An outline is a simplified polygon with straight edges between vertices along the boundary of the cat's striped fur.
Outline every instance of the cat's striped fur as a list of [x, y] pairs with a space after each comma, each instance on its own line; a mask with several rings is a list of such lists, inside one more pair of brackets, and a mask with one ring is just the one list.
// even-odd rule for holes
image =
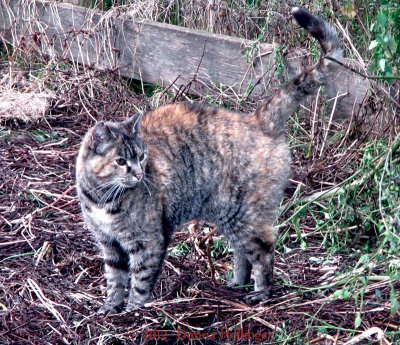
[[[319, 86], [327, 82], [337, 66], [331, 61], [321, 58], [319, 62], [296, 78], [252, 114], [240, 114], [206, 105], [184, 103], [167, 105], [145, 113], [136, 115], [122, 123], [99, 123], [89, 130], [82, 143], [77, 162], [77, 188], [86, 224], [94, 234], [103, 251], [107, 282], [107, 299], [100, 311], [104, 313], [119, 311], [124, 303], [126, 287], [130, 283], [127, 311], [149, 301], [174, 229], [189, 220], [200, 219], [214, 223], [230, 242], [234, 250], [234, 277], [229, 286], [248, 284], [253, 267], [256, 294], [250, 302], [258, 302], [268, 297], [273, 281], [274, 242], [275, 234], [273, 225], [290, 169], [290, 153], [285, 141], [286, 120], [304, 97], [315, 92]], [[319, 40], [325, 54], [340, 59], [341, 53], [335, 31], [323, 21], [315, 18], [302, 9], [294, 8], [293, 14], [300, 24]]]

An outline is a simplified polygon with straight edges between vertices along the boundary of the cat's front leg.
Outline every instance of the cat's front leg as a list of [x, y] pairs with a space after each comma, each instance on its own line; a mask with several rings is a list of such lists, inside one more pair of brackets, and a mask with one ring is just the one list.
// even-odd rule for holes
[[151, 295], [157, 279], [162, 267], [166, 251], [163, 241], [159, 239], [147, 239], [144, 241], [138, 241], [133, 244], [129, 251], [130, 263], [130, 277], [131, 279], [128, 303], [126, 309], [127, 312], [134, 310], [148, 302], [151, 301]]
[[129, 258], [128, 253], [124, 250], [116, 239], [104, 239], [99, 241], [100, 245], [102, 249], [105, 267], [105, 275], [107, 283], [107, 297], [103, 306], [99, 309], [98, 313], [103, 315], [111, 313], [117, 313], [121, 312], [124, 304], [125, 294], [129, 276]]

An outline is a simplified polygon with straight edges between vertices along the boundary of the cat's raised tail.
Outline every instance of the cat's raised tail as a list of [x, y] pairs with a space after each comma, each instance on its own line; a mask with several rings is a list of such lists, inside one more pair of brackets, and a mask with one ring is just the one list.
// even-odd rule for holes
[[293, 7], [291, 12], [294, 17], [299, 24], [311, 34], [314, 38], [318, 40], [325, 55], [323, 57], [329, 56], [336, 57], [340, 59], [342, 55], [342, 51], [340, 47], [340, 42], [337, 35], [336, 30], [323, 20], [315, 17], [305, 10], [299, 7]]
[[342, 51], [336, 30], [323, 20], [315, 17], [307, 11], [299, 7], [292, 8], [292, 14], [298, 23], [312, 35], [320, 44], [323, 54], [318, 62], [313, 66], [307, 69], [288, 83], [287, 85], [268, 100], [256, 110], [255, 115], [259, 122], [265, 134], [274, 137], [279, 137], [285, 133], [287, 120], [295, 110], [302, 100], [307, 96], [315, 93], [319, 87], [326, 84], [335, 77], [338, 72], [340, 65], [332, 60], [328, 59], [330, 57], [337, 61], [342, 61]]

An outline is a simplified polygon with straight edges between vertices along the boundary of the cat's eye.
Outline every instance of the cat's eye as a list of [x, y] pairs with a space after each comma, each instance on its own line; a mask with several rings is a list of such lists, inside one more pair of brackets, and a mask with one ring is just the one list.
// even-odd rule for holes
[[142, 153], [139, 157], [139, 161], [141, 162], [146, 158], [146, 154], [144, 153]]
[[127, 164], [126, 163], [126, 160], [122, 158], [117, 158], [119, 159], [116, 159], [117, 164], [122, 166], [123, 165]]

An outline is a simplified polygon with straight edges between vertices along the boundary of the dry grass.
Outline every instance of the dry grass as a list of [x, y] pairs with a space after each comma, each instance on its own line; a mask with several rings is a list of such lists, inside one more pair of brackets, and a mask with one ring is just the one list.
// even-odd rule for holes
[[[369, 218], [355, 201], [372, 203], [379, 198], [374, 185], [382, 177], [382, 187], [386, 178], [382, 171], [397, 171], [398, 155], [391, 156], [386, 145], [398, 143], [399, 119], [394, 101], [382, 102], [386, 87], [365, 99], [362, 111], [344, 123], [332, 123], [321, 101], [310, 100], [305, 110], [291, 119], [289, 137], [294, 159], [292, 176], [279, 221], [280, 237], [276, 254], [276, 279], [273, 298], [264, 305], [252, 307], [244, 303], [245, 290], [234, 291], [223, 286], [232, 270], [232, 258], [223, 240], [204, 225], [177, 232], [153, 296], [156, 301], [133, 313], [100, 317], [95, 314], [105, 295], [102, 260], [90, 234], [85, 230], [76, 198], [74, 183], [74, 162], [82, 136], [97, 120], [120, 120], [138, 109], [146, 110], [152, 105], [184, 100], [189, 96], [174, 89], [152, 91], [152, 97], [133, 93], [127, 81], [118, 76], [118, 70], [100, 71], [66, 62], [61, 56], [50, 54], [44, 63], [41, 55], [50, 51], [45, 44], [32, 50], [2, 48], [0, 88], [14, 94], [52, 94], [43, 118], [0, 117], [0, 268], [0, 344], [221, 344], [221, 330], [268, 333], [271, 338], [267, 343], [286, 344], [399, 344], [399, 312], [391, 314], [391, 294], [398, 293], [400, 286], [391, 274], [399, 265], [397, 248], [391, 252], [381, 245], [378, 225], [362, 229]], [[187, 1], [182, 5], [190, 7], [190, 15], [181, 10], [182, 18], [201, 28], [227, 33], [220, 20], [210, 29], [206, 18], [221, 12], [222, 3], [211, 9], [211, 2]], [[231, 95], [209, 91], [208, 95], [198, 95], [197, 101], [206, 101], [248, 112], [254, 110], [255, 102], [240, 103]], [[244, 27], [235, 17], [239, 7], [226, 7], [226, 23], [231, 23], [233, 34], [250, 27], [248, 16]], [[328, 191], [337, 187], [346, 188], [342, 194], [348, 198], [343, 206], [337, 196], [309, 202], [310, 198], [322, 190]], [[214, 334], [217, 339], [191, 341], [182, 337], [183, 332]], [[370, 250], [384, 257], [385, 265], [380, 261], [359, 262], [361, 256]], [[173, 6], [174, 2], [157, 2], [155, 7], [151, 7], [150, 18], [166, 15], [167, 8], [157, 13], [156, 6]], [[372, 171], [362, 184], [350, 185]], [[138, 2], [136, 11], [145, 11], [145, 2]], [[335, 210], [342, 214], [329, 219], [326, 214]], [[362, 321], [358, 329], [353, 325], [359, 313]], [[129, 338], [133, 330], [139, 335], [135, 341]], [[385, 209], [388, 218], [397, 211]], [[382, 169], [375, 171], [370, 167], [380, 165]], [[369, 191], [373, 194], [369, 199], [364, 195]], [[359, 217], [349, 222], [353, 213]], [[347, 289], [349, 295], [337, 293]], [[33, 108], [22, 114], [28, 116]], [[365, 157], [371, 151], [371, 160]]]
[[21, 93], [8, 89], [2, 90], [2, 94], [0, 98], [0, 118], [5, 119], [19, 119], [24, 121], [35, 120], [39, 119], [49, 112], [50, 104], [51, 94], [47, 93]]

